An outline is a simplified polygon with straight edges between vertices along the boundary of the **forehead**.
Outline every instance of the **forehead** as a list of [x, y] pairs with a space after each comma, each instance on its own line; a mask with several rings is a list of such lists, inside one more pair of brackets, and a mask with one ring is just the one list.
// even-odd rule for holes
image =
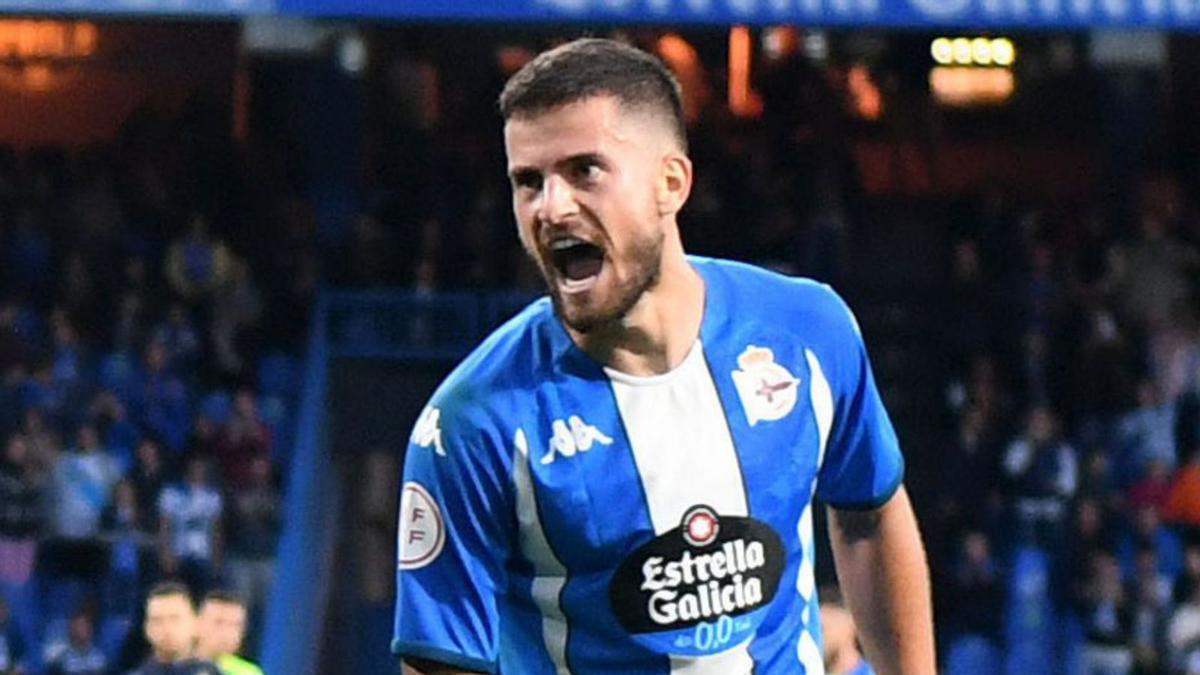
[[189, 601], [182, 596], [176, 595], [170, 595], [151, 598], [148, 603], [147, 610], [147, 615], [172, 615], [182, 613], [186, 613], [191, 609]]
[[234, 619], [244, 614], [245, 610], [241, 605], [222, 601], [216, 601], [210, 600], [204, 603], [201, 612], [202, 615], [223, 620], [227, 620]]
[[566, 157], [584, 153], [615, 153], [636, 147], [645, 141], [643, 134], [637, 133], [641, 125], [632, 123], [632, 118], [646, 117], [625, 110], [615, 98], [608, 96], [597, 96], [538, 112], [514, 116], [506, 122], [504, 132], [509, 168], [516, 166], [538, 166], [552, 163]]

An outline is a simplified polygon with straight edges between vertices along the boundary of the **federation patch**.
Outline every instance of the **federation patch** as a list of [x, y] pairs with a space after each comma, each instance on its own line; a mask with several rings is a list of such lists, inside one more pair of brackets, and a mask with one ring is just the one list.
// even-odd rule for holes
[[754, 427], [758, 422], [779, 420], [788, 414], [796, 404], [799, 381], [787, 369], [775, 362], [775, 357], [771, 349], [749, 345], [738, 358], [739, 369], [732, 371], [731, 375], [750, 425]]
[[415, 570], [426, 566], [436, 559], [444, 547], [446, 535], [444, 523], [440, 509], [430, 493], [421, 485], [413, 480], [403, 484], [401, 496], [398, 542], [398, 569], [403, 570]]

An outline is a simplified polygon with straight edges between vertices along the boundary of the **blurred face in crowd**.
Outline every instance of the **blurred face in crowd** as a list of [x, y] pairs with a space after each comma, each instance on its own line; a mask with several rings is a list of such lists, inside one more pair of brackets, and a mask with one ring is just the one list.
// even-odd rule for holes
[[147, 604], [145, 626], [145, 633], [156, 659], [164, 663], [172, 663], [187, 657], [191, 654], [195, 630], [195, 614], [190, 599], [183, 595], [166, 595], [150, 598]]
[[95, 428], [89, 425], [85, 425], [79, 429], [78, 436], [78, 443], [80, 448], [86, 450], [94, 450], [99, 444], [99, 439], [98, 434]]
[[514, 116], [505, 124], [505, 139], [514, 210], [521, 242], [544, 276], [560, 319], [570, 328], [582, 334], [623, 319], [649, 289], [657, 284], [663, 259], [663, 244], [669, 222], [673, 223], [674, 210], [664, 211], [663, 190], [682, 166], [690, 189], [690, 164], [669, 130], [668, 122], [649, 112], [625, 110], [613, 96], [596, 96], [542, 111]]
[[208, 463], [201, 459], [193, 459], [187, 463], [185, 477], [187, 482], [194, 485], [201, 485], [207, 482], [208, 478]]
[[91, 619], [86, 615], [83, 614], [73, 617], [68, 627], [69, 639], [72, 645], [76, 647], [85, 647], [91, 644], [94, 632]]
[[1039, 407], [1030, 412], [1028, 423], [1028, 432], [1030, 439], [1036, 443], [1046, 443], [1052, 441], [1056, 432], [1056, 423], [1052, 412], [1048, 409], [1044, 407]]
[[5, 459], [9, 462], [16, 465], [23, 465], [28, 455], [28, 446], [24, 438], [21, 435], [15, 434], [9, 438], [5, 448]]
[[157, 471], [160, 465], [160, 453], [159, 448], [155, 442], [147, 439], [142, 441], [137, 448], [137, 454], [139, 462], [144, 469], [153, 473]]
[[236, 653], [240, 648], [244, 637], [246, 624], [246, 608], [238, 603], [210, 599], [205, 601], [199, 616], [197, 638], [197, 654], [202, 657], [211, 659], [223, 655]]

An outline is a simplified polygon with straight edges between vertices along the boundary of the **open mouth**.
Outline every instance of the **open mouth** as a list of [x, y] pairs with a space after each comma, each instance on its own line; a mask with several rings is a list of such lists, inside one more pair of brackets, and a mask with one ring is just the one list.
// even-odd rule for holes
[[604, 261], [604, 251], [598, 246], [574, 237], [568, 237], [553, 241], [550, 246], [550, 260], [562, 285], [569, 291], [585, 290], [593, 283], [603, 269]]

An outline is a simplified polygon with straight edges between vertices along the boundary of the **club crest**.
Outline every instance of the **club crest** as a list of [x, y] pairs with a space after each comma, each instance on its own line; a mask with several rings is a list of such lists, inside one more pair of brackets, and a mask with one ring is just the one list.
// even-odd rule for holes
[[786, 368], [776, 363], [773, 352], [768, 348], [749, 345], [738, 358], [738, 369], [731, 374], [751, 427], [762, 421], [776, 421], [787, 415], [795, 406], [799, 382]]

